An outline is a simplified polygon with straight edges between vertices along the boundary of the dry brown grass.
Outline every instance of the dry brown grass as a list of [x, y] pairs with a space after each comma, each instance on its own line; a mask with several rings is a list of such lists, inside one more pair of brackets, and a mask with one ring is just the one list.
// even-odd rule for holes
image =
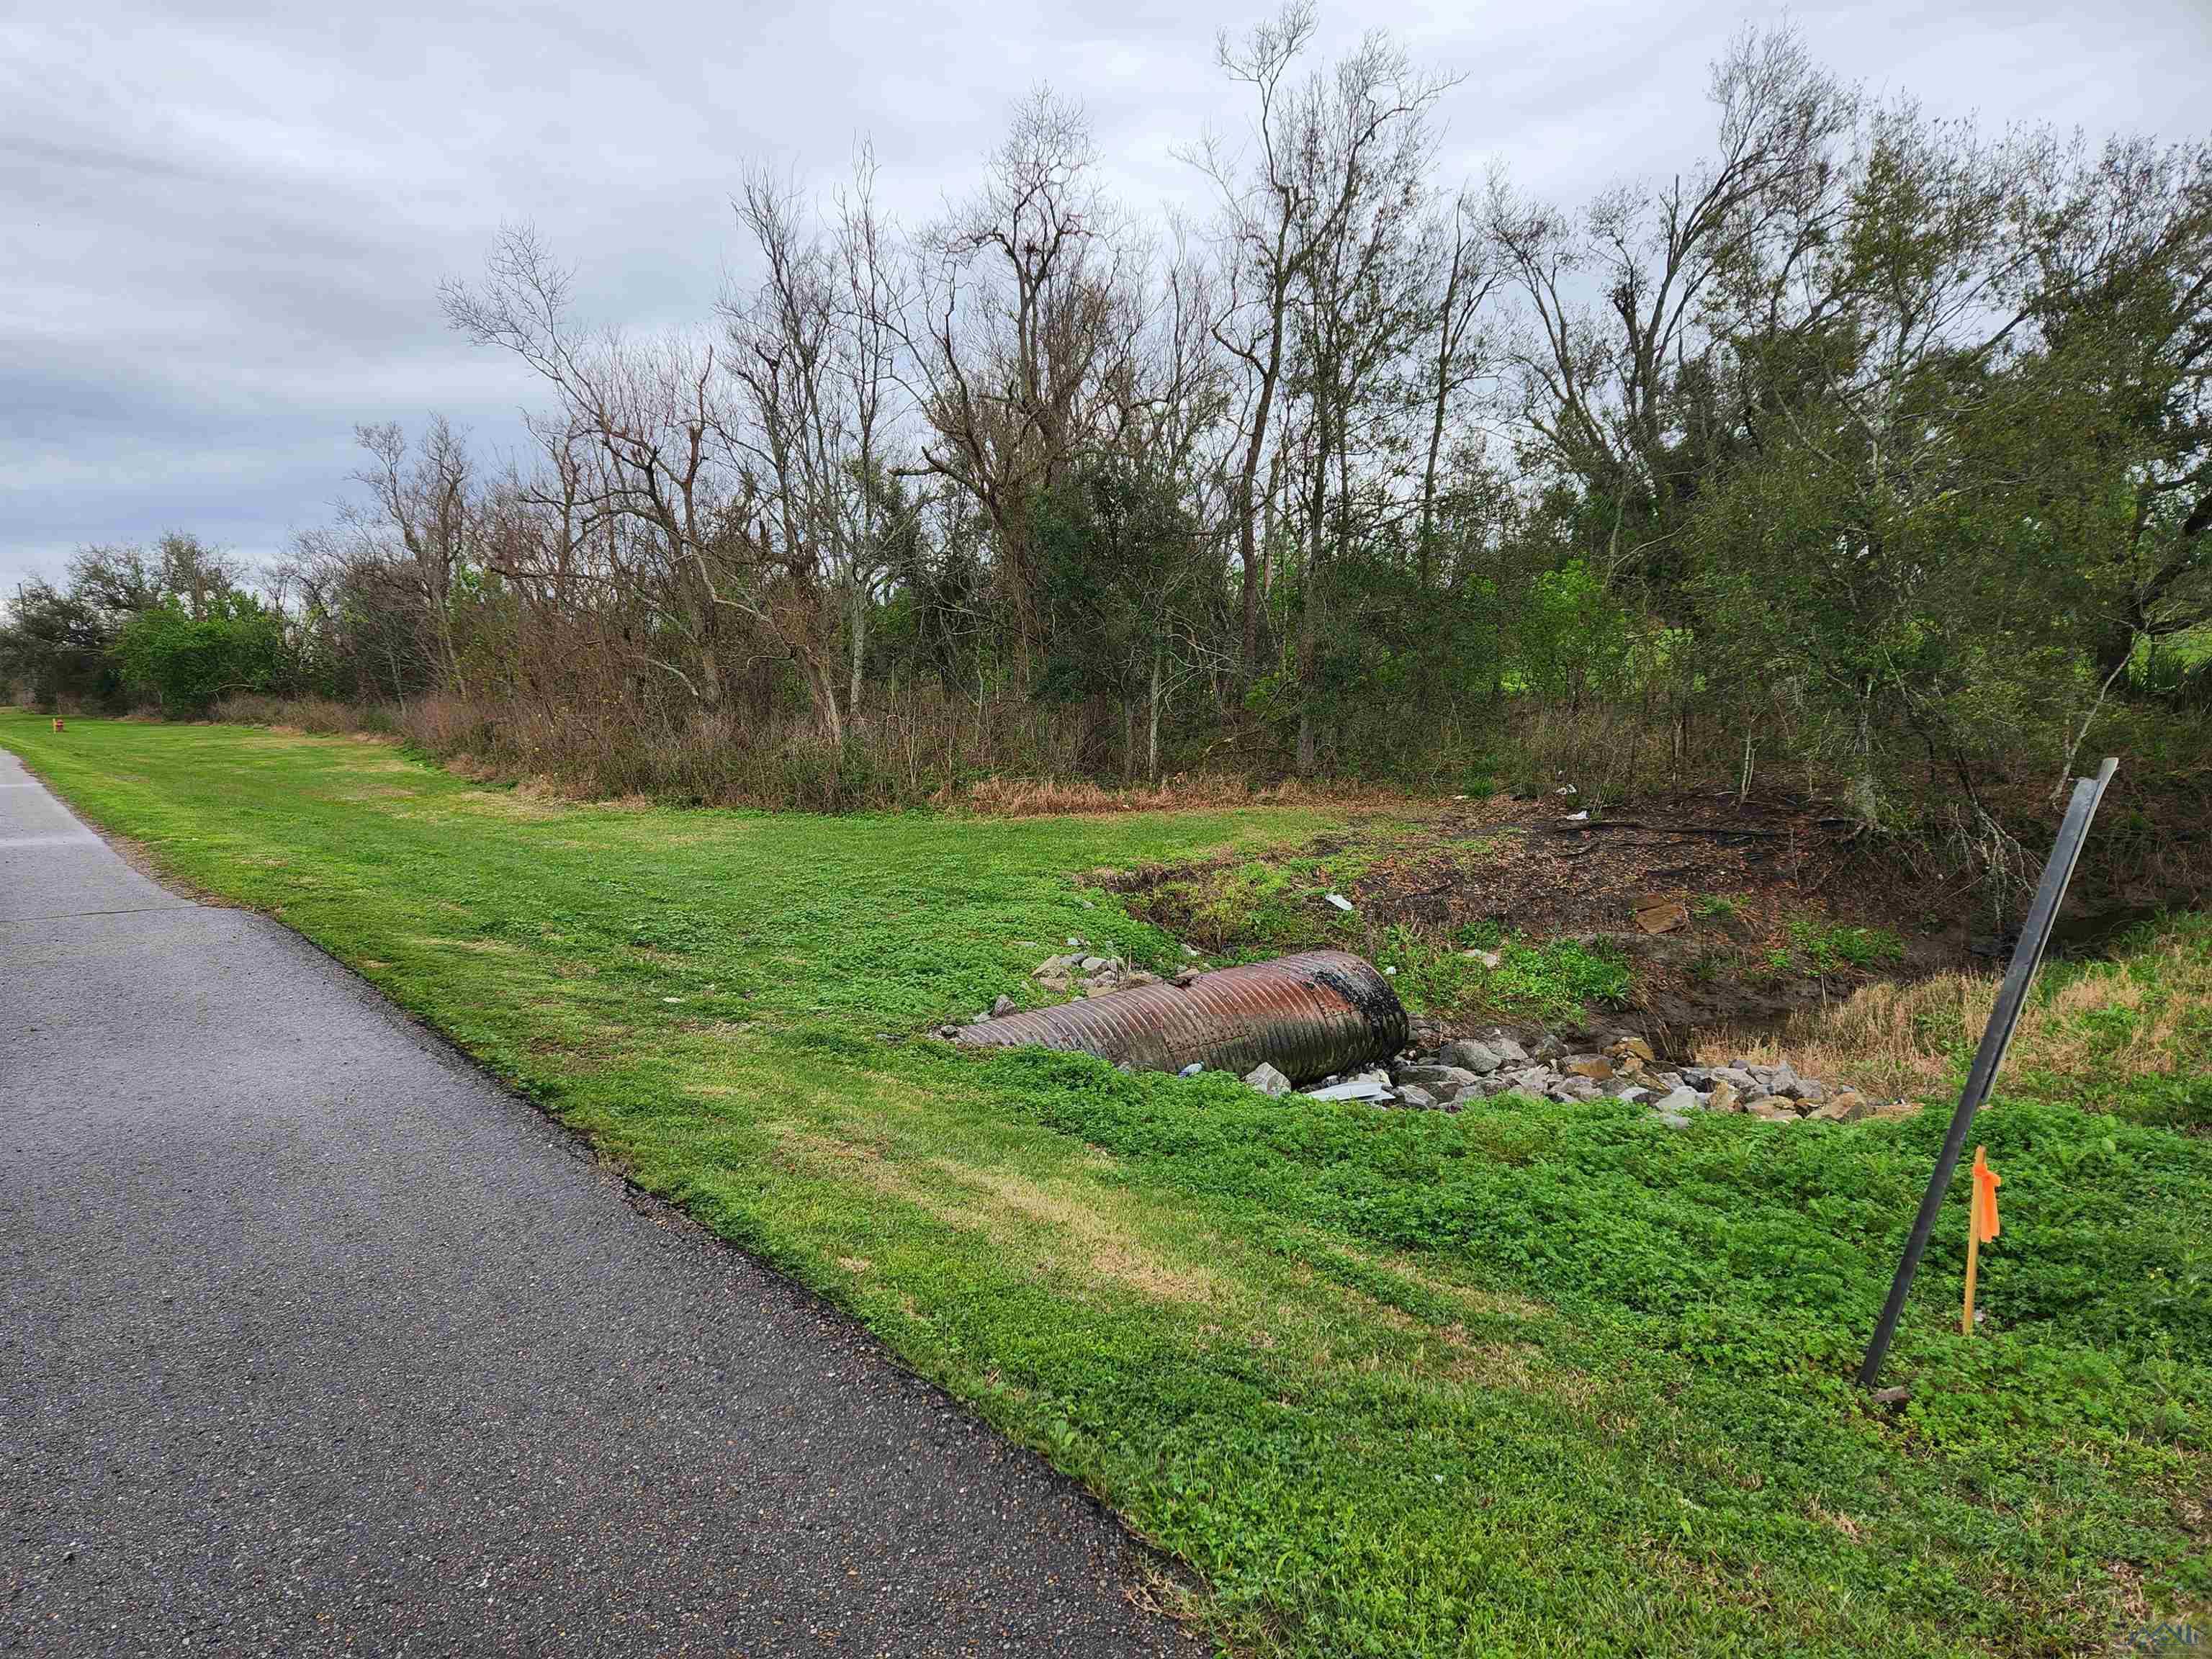
[[449, 693], [424, 694], [404, 705], [354, 707], [319, 698], [231, 697], [213, 710], [216, 720], [259, 726], [270, 732], [397, 736], [437, 757], [447, 769], [472, 781], [516, 786], [518, 794], [551, 800], [671, 803], [832, 811], [903, 809], [925, 805], [993, 816], [1083, 815], [1316, 802], [1398, 804], [1404, 793], [1358, 782], [1261, 782], [1235, 771], [1181, 772], [1156, 784], [1097, 782], [1117, 769], [1079, 709], [1042, 715], [1025, 703], [992, 703], [981, 710], [935, 694], [908, 692], [880, 701], [851, 725], [842, 745], [830, 744], [811, 722], [782, 711], [765, 716], [630, 703], [590, 696], [489, 701]]
[[1108, 787], [1081, 778], [990, 777], [959, 790], [942, 790], [932, 798], [933, 805], [996, 817], [1099, 815], [1146, 811], [1222, 809], [1255, 805], [1396, 802], [1403, 798], [1361, 785], [1308, 782], [1292, 780], [1261, 786], [1237, 775], [1202, 773], [1172, 776], [1156, 785]]
[[[2050, 966], [2023, 1016], [2006, 1059], [2006, 1073], [2015, 1084], [2093, 1098], [2131, 1079], [2173, 1074], [2197, 1063], [2197, 1052], [2212, 1030], [2212, 930], [2191, 918], [2168, 922], [2116, 960]], [[1842, 1002], [1796, 1014], [1780, 1032], [1716, 1028], [1698, 1043], [1698, 1059], [1718, 1064], [1739, 1056], [1765, 1064], [1786, 1059], [1800, 1072], [1894, 1098], [1947, 1093], [1990, 1017], [2002, 977], [1993, 974], [1943, 973], [1910, 983], [1869, 984]]]
[[1083, 1183], [1036, 1178], [1004, 1167], [981, 1168], [945, 1157], [931, 1158], [921, 1169], [903, 1166], [890, 1156], [888, 1146], [829, 1135], [786, 1121], [770, 1125], [780, 1146], [794, 1164], [821, 1174], [833, 1170], [858, 1177], [881, 1195], [915, 1206], [943, 1224], [962, 1231], [982, 1231], [1070, 1280], [1109, 1280], [1152, 1302], [1218, 1304], [1231, 1294], [1228, 1285], [1200, 1263], [1175, 1260], [1139, 1237], [1138, 1218], [1116, 1212], [1132, 1201], [1125, 1194]]
[[1985, 1014], [1996, 981], [1948, 973], [1908, 984], [1881, 982], [1863, 987], [1844, 1001], [1798, 1012], [1779, 1030], [1721, 1026], [1703, 1034], [1695, 1055], [1704, 1064], [1724, 1064], [1738, 1057], [1768, 1066], [1786, 1060], [1803, 1075], [1849, 1083], [1868, 1093], [1887, 1097], [1911, 1097], [1942, 1092], [1954, 1066], [1949, 1048], [1969, 1023], [1969, 1010], [1978, 1004]]
[[960, 778], [975, 773], [1081, 776], [1085, 766], [1083, 720], [1067, 711], [1042, 716], [1025, 704], [991, 704], [981, 709], [939, 696], [909, 692], [882, 698], [848, 726], [842, 744], [830, 743], [811, 720], [786, 710], [702, 709], [583, 693], [488, 702], [441, 693], [410, 702], [402, 721], [406, 736], [459, 773], [481, 780], [535, 779], [565, 798], [586, 799], [638, 797], [673, 803], [830, 811], [897, 810], [958, 794]]
[[401, 720], [398, 711], [389, 705], [350, 703], [320, 696], [276, 697], [258, 694], [235, 694], [218, 701], [209, 717], [221, 722], [266, 727], [278, 733], [363, 736], [386, 739], [398, 732]]
[[1152, 1301], [1218, 1304], [1231, 1293], [1228, 1286], [1200, 1264], [1171, 1261], [1158, 1249], [1139, 1240], [1132, 1220], [1112, 1213], [1116, 1203], [1127, 1201], [1109, 1189], [1042, 1181], [1008, 1169], [978, 1169], [942, 1158], [932, 1160], [934, 1168], [981, 1196], [1000, 1228], [1009, 1222], [1031, 1229], [1030, 1243], [1042, 1243], [1044, 1258], [1062, 1272], [1073, 1276], [1103, 1275]]

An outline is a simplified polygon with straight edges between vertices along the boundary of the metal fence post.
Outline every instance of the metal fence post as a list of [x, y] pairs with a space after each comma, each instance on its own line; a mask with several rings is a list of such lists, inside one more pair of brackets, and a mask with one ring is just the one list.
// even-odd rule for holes
[[2055, 920], [2099, 803], [2118, 766], [2117, 758], [2106, 757], [2094, 777], [2079, 778], [2016, 945], [2004, 982], [1982, 1038], [1881, 1314], [1856, 1379], [1861, 1387], [1872, 1389], [1878, 1376], [1978, 1109], [1988, 1092], [2022, 1012], [2027, 990], [2047, 945]]

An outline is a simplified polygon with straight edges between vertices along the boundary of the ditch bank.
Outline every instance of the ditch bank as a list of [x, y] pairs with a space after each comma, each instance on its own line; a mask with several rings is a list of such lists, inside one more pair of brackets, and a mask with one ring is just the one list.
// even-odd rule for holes
[[[1390, 1066], [1328, 1079], [1435, 1091], [1402, 1069], [1443, 1066], [1474, 1075], [1448, 1079], [1462, 1096], [1516, 1088], [1561, 1099], [1607, 1092], [1688, 1105], [1679, 1091], [1777, 1116], [1852, 1116], [1910, 1099], [1929, 1079], [1880, 1066], [1855, 1079], [1832, 1052], [1792, 1053], [1792, 1038], [1865, 989], [1995, 969], [1989, 955], [2003, 942], [1965, 887], [1929, 876], [1841, 819], [1801, 803], [1680, 794], [1595, 816], [1565, 795], [1539, 801], [1453, 802], [1416, 815], [1372, 817], [1309, 842], [1253, 854], [1091, 873], [1089, 883], [1180, 941], [1186, 956], [1235, 963], [1316, 948], [1350, 951], [1378, 964], [1411, 1010], [1409, 1044]], [[1495, 1070], [1453, 1065], [1446, 1051], [1455, 1042], [1506, 1043], [1523, 1059]], [[1081, 995], [1112, 986], [1087, 987], [1067, 962], [1040, 969], [1047, 989]], [[2110, 939], [2112, 927], [2083, 906], [2070, 929], [2086, 946]]]

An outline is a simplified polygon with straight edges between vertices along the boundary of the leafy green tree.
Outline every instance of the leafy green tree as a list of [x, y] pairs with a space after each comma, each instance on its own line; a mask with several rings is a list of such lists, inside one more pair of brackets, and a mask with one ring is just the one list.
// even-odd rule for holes
[[2200, 507], [2212, 526], [2212, 477], [2204, 466], [2203, 361], [2212, 349], [2211, 223], [2203, 152], [2081, 151], [2033, 132], [1987, 145], [1966, 125], [1929, 120], [1902, 102], [1870, 113], [1853, 164], [1833, 178], [1799, 239], [1751, 245], [1729, 273], [1716, 352], [1740, 395], [1744, 441], [1704, 479], [1686, 529], [1703, 619], [1747, 724], [1785, 712], [1815, 773], [1841, 777], [1869, 819], [1905, 817], [1940, 794], [1964, 806], [1974, 839], [2005, 839], [1985, 786], [2033, 756], [2062, 774], [2140, 641], [2185, 630], [2206, 616], [2205, 538], [2189, 523]]
[[176, 716], [200, 716], [219, 698], [237, 692], [268, 692], [282, 689], [287, 678], [284, 633], [280, 615], [251, 594], [235, 591], [211, 598], [198, 615], [173, 598], [136, 614], [123, 628], [115, 648], [127, 689], [152, 699], [163, 712]]
[[98, 607], [77, 588], [58, 588], [41, 580], [20, 585], [0, 623], [0, 688], [11, 685], [41, 709], [52, 710], [63, 697], [95, 703], [111, 702], [121, 690], [110, 654], [115, 630]]
[[21, 585], [0, 623], [0, 683], [14, 681], [40, 706], [51, 708], [64, 698], [97, 706], [112, 706], [122, 701], [125, 690], [115, 652], [121, 632], [134, 615], [167, 602], [175, 602], [193, 615], [235, 587], [238, 574], [233, 561], [187, 532], [169, 532], [150, 549], [130, 544], [82, 546], [71, 559], [63, 586], [38, 580]]
[[1032, 511], [1030, 538], [1037, 556], [1044, 602], [1046, 654], [1039, 695], [1072, 701], [1094, 696], [1117, 703], [1123, 711], [1124, 770], [1135, 774], [1136, 725], [1143, 720], [1147, 775], [1159, 773], [1162, 724], [1180, 690], [1210, 667], [1226, 669], [1234, 652], [1214, 642], [1227, 638], [1227, 618], [1215, 614], [1218, 592], [1204, 560], [1200, 531], [1173, 486], [1123, 457], [1101, 457], [1038, 499]]

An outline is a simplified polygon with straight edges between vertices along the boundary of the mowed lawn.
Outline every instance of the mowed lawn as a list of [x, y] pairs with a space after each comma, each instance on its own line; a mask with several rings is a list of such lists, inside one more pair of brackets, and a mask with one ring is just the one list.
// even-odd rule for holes
[[1088, 1485], [1189, 1571], [1161, 1586], [1230, 1651], [1306, 1654], [2097, 1652], [2163, 1616], [2193, 1616], [2207, 1642], [2207, 1434], [2212, 1405], [2212, 1140], [2033, 1098], [2000, 1101], [1976, 1132], [2004, 1175], [2002, 1237], [1982, 1261], [1990, 1330], [1971, 1343], [1957, 1334], [1964, 1202], [1947, 1214], [1886, 1379], [1912, 1387], [1902, 1411], [1869, 1407], [1849, 1384], [1942, 1132], [1942, 1115], [1850, 1127], [1713, 1118], [1672, 1133], [1636, 1107], [1496, 1102], [1447, 1115], [1263, 1098], [1224, 1079], [1126, 1076], [1081, 1058], [965, 1054], [920, 1035], [1005, 993], [1034, 1000], [1026, 972], [1071, 933], [1158, 968], [1176, 945], [1081, 885], [1087, 870], [1312, 836], [1325, 820], [1285, 810], [1018, 821], [927, 815], [840, 819], [561, 803], [473, 784], [379, 744], [227, 727], [44, 720], [0, 710], [0, 738], [90, 818], [141, 843], [179, 882], [276, 916], [354, 968], [672, 1200], [861, 1318], [903, 1359]]

